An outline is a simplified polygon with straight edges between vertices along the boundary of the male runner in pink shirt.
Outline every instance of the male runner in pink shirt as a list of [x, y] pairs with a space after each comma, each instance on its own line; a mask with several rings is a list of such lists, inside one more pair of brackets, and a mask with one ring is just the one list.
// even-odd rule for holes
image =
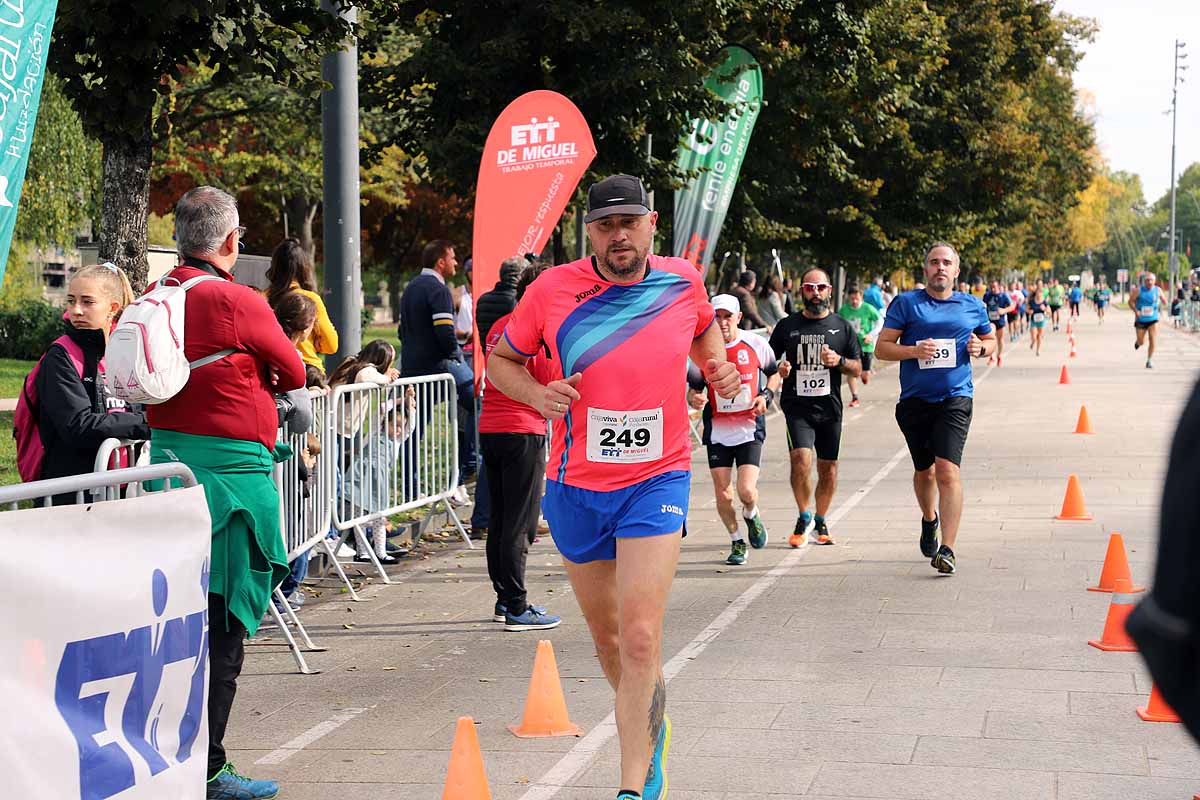
[[[665, 758], [670, 739], [661, 666], [661, 636], [667, 596], [676, 567], [690, 490], [690, 448], [684, 380], [689, 355], [721, 397], [734, 398], [740, 387], [739, 373], [725, 358], [725, 346], [699, 273], [686, 260], [649, 255], [657, 219], [640, 179], [616, 174], [590, 187], [585, 221], [594, 256], [549, 269], [528, 288], [488, 363], [490, 383], [515, 400], [530, 405], [555, 422], [543, 509], [594, 640], [602, 668], [616, 692], [616, 717], [621, 749], [621, 799], [658, 800], [666, 795]], [[525, 361], [544, 348], [550, 353], [553, 380], [543, 386], [524, 367]]]

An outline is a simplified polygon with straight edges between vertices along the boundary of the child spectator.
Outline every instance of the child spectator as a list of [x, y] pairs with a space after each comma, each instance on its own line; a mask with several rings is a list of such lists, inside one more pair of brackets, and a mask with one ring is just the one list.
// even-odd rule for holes
[[[352, 385], [358, 383], [371, 383], [382, 386], [390, 384], [399, 377], [399, 370], [392, 366], [396, 356], [395, 349], [386, 341], [378, 339], [368, 343], [356, 356], [346, 357], [328, 376], [328, 386], [331, 391], [342, 385]], [[335, 441], [337, 445], [336, 482], [340, 493], [343, 483], [343, 477], [350, 464], [358, 436], [370, 408], [369, 396], [361, 393], [352, 393], [342, 396], [340, 402], [333, 408]], [[355, 546], [359, 556], [365, 555], [365, 549]], [[343, 505], [343, 512], [350, 510]]]
[[[309, 298], [299, 293], [292, 292], [279, 299], [273, 309], [281, 328], [302, 356], [301, 345], [311, 334], [316, 317], [316, 306]], [[287, 422], [289, 434], [305, 433], [312, 427], [313, 415], [309, 389], [305, 386], [276, 397], [276, 405], [279, 412], [279, 424], [282, 428]]]
[[364, 535], [356, 537], [356, 561], [370, 561], [366, 548], [373, 545], [377, 556], [382, 564], [395, 564], [397, 559], [386, 551], [386, 538], [389, 525], [382, 511], [394, 505], [393, 498], [399, 480], [396, 471], [402, 443], [412, 435], [416, 424], [416, 401], [414, 388], [407, 387], [403, 401], [390, 401], [383, 405], [378, 423], [368, 433], [358, 459], [350, 467], [346, 480], [346, 497], [354, 517], [367, 513], [375, 515], [361, 525]]
[[[361, 383], [373, 383], [379, 385], [387, 385], [399, 378], [399, 370], [392, 366], [396, 356], [394, 348], [386, 341], [378, 339], [369, 343], [355, 356], [347, 357], [329, 374], [328, 383], [330, 388]], [[360, 393], [344, 397], [342, 407], [338, 409], [339, 438], [352, 440], [363, 425], [369, 408], [369, 403], [363, 401]], [[343, 459], [349, 451], [343, 450]], [[342, 442], [344, 446], [350, 443]]]
[[[44, 447], [40, 478], [45, 479], [93, 472], [97, 449], [106, 438], [148, 439], [151, 433], [142, 412], [127, 410], [124, 401], [108, 396], [104, 382], [104, 356], [110, 333], [123, 308], [135, 299], [127, 276], [114, 265], [107, 263], [80, 268], [69, 282], [65, 320], [65, 336], [51, 345], [41, 359], [36, 378], [38, 432]], [[82, 369], [77, 367], [63, 339], [69, 339], [82, 353]], [[57, 505], [74, 503], [75, 494], [57, 495], [52, 502]]]

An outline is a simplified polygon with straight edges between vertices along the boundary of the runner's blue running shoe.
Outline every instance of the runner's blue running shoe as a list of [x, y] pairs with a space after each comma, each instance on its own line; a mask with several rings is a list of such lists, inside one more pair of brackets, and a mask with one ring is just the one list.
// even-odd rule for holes
[[652, 758], [643, 790], [643, 800], [664, 800], [667, 795], [668, 783], [665, 765], [670, 744], [671, 730], [669, 718], [664, 715], [663, 722]]
[[231, 763], [226, 763], [220, 772], [206, 783], [206, 800], [270, 800], [278, 795], [279, 788], [277, 782], [266, 780], [256, 780], [240, 775], [236, 771]]

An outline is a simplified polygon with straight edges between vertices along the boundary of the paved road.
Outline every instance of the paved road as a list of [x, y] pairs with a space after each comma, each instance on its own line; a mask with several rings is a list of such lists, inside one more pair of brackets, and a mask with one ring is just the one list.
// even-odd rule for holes
[[[1129, 315], [1116, 314], [1102, 327], [1087, 313], [1078, 331], [1079, 357], [1068, 361], [1065, 334], [1052, 334], [1040, 359], [1021, 344], [999, 370], [976, 364], [976, 411], [963, 470], [967, 488], [957, 575], [939, 578], [918, 551], [910, 462], [891, 414], [898, 388], [894, 368], [868, 387], [846, 427], [832, 530], [839, 546], [790, 550], [785, 543], [796, 513], [788, 490], [783, 427], [771, 421], [760, 503], [772, 540], [741, 569], [722, 565], [729, 543], [716, 517], [704, 462], [697, 458], [690, 527], [670, 604], [665, 642], [674, 737], [669, 769], [672, 800], [719, 800], [749, 797], [1076, 800], [1187, 800], [1200, 790], [1200, 752], [1178, 725], [1142, 723], [1135, 714], [1151, 687], [1137, 654], [1100, 652], [1085, 644], [1101, 632], [1109, 596], [1085, 591], [1098, 577], [1109, 531], [1123, 533], [1137, 582], [1151, 578], [1158, 495], [1169, 439], [1200, 360], [1198, 339], [1166, 330], [1153, 371], [1133, 349]], [[612, 798], [618, 757], [607, 715], [613, 701], [550, 541], [536, 544], [528, 562], [531, 598], [566, 618], [552, 638], [572, 718], [589, 735], [582, 739], [518, 740], [504, 726], [520, 717], [538, 635], [506, 633], [489, 620], [492, 596], [481, 551], [454, 550], [398, 570], [399, 585], [370, 587], [370, 603], [326, 602], [303, 612], [312, 632], [330, 651], [310, 657], [322, 675], [296, 676], [287, 653], [272, 645], [254, 646], [227, 737], [235, 762], [250, 774], [279, 777], [287, 800], [440, 797], [457, 715], [474, 715], [494, 799]], [[1094, 522], [1055, 522], [1069, 472], [1079, 473]], [[1079, 404], [1087, 405], [1097, 436], [1072, 435]], [[1072, 384], [1057, 384], [1062, 364], [1069, 364]]]

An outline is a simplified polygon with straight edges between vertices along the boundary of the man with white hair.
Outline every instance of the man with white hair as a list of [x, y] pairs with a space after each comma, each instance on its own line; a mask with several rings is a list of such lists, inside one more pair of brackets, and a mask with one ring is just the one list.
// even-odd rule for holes
[[211, 566], [207, 580], [209, 669], [208, 716], [209, 742], [206, 794], [208, 800], [264, 800], [277, 796], [277, 782], [242, 777], [227, 760], [223, 742], [244, 658], [244, 640], [256, 632], [272, 591], [290, 572], [280, 534], [279, 499], [272, 479], [278, 423], [274, 395], [305, 386], [305, 366], [261, 294], [232, 280], [244, 229], [240, 224], [235, 198], [214, 187], [200, 186], [184, 194], [175, 209], [175, 234], [181, 264], [162, 279], [183, 282], [207, 276], [187, 291], [183, 349], [190, 363], [223, 352], [224, 357], [195, 368], [180, 393], [147, 409], [152, 463], [183, 462], [204, 488], [212, 520]]

